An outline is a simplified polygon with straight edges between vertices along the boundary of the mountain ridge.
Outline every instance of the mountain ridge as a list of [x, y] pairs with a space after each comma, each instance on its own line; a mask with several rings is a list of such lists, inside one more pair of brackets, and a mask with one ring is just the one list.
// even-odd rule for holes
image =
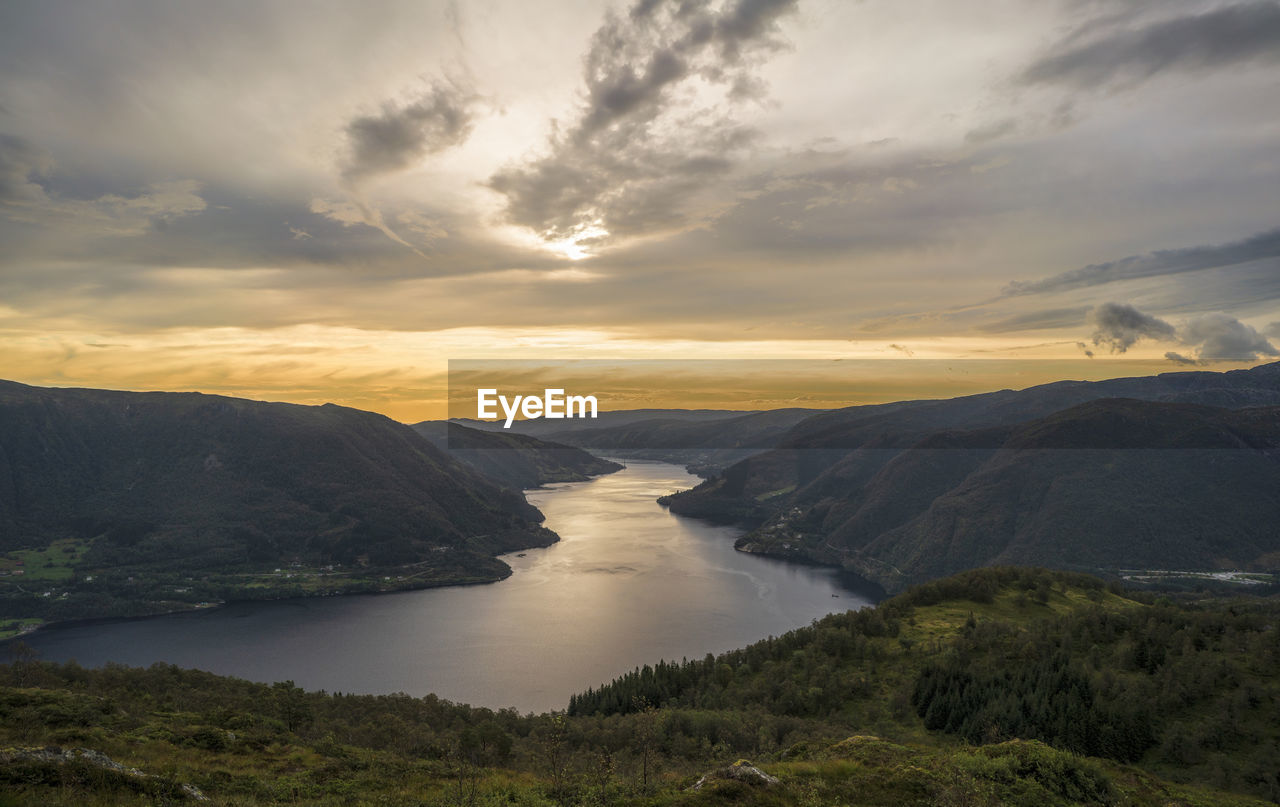
[[[200, 394], [41, 388], [9, 382], [0, 385], [0, 552], [7, 552], [0, 584], [1, 616], [63, 618], [170, 610], [188, 601], [273, 596], [500, 579], [510, 572], [495, 554], [553, 543], [558, 537], [541, 525], [542, 515], [516, 491], [503, 488], [438, 450], [409, 427], [380, 415], [335, 405], [307, 406]], [[33, 580], [35, 560], [52, 570], [53, 597], [19, 593], [22, 580]], [[307, 569], [297, 575], [271, 575], [279, 567]], [[374, 572], [383, 568], [406, 569], [392, 576]]]
[[[817, 415], [795, 426], [779, 448], [745, 459], [695, 488], [663, 499], [676, 513], [724, 521], [742, 521], [754, 530], [738, 542], [742, 549], [844, 566], [892, 589], [975, 565], [1005, 562], [1067, 565], [1065, 555], [944, 550], [958, 541], [991, 547], [998, 540], [977, 536], [982, 531], [1071, 535], [1077, 543], [1088, 536], [1068, 526], [1086, 516], [1101, 536], [1109, 533], [1101, 513], [1124, 514], [1124, 499], [1086, 481], [1119, 460], [1148, 487], [1124, 480], [1130, 500], [1159, 515], [1161, 497], [1179, 515], [1156, 518], [1175, 544], [1192, 534], [1203, 544], [1210, 525], [1185, 505], [1185, 497], [1200, 498], [1209, 511], [1219, 513], [1230, 551], [1189, 550], [1169, 556], [1207, 568], [1267, 568], [1280, 542], [1263, 540], [1273, 506], [1270, 484], [1280, 489], [1274, 446], [1277, 410], [1274, 406], [1231, 409], [1204, 405], [1204, 400], [1253, 404], [1280, 398], [1280, 363], [1227, 373], [1177, 373], [1108, 382], [1061, 382], [1018, 392], [1006, 391], [866, 412], [856, 408]], [[1159, 554], [1150, 548], [1126, 557], [1114, 552], [1079, 558], [1070, 568], [1097, 569], [1151, 562]], [[1062, 526], [1029, 527], [1047, 492], [1074, 500], [1073, 509], [1061, 513]], [[1256, 498], [1246, 501], [1220, 477], [1227, 472]], [[1011, 505], [997, 488], [1002, 484], [1006, 492], [1025, 489], [1029, 498]], [[1103, 396], [1118, 390], [1141, 393], [1157, 400]], [[907, 523], [924, 516], [935, 505], [930, 529]], [[1218, 506], [1222, 500], [1235, 500], [1242, 510], [1235, 516]], [[1003, 451], [1003, 471], [988, 464]], [[1225, 490], [1216, 500], [1205, 488]], [[1033, 479], [1048, 488], [1025, 487]], [[1169, 467], [1174, 456], [1184, 468]], [[1078, 452], [1069, 461], [1063, 450]]]
[[577, 447], [537, 438], [526, 434], [474, 429], [452, 421], [423, 421], [411, 425], [412, 429], [443, 451], [495, 482], [520, 490], [540, 487], [551, 483], [584, 481], [598, 475], [616, 472], [625, 466], [593, 455]]

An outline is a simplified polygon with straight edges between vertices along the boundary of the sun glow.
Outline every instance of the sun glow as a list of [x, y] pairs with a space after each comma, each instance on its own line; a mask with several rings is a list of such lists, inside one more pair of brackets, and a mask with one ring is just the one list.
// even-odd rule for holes
[[550, 241], [544, 241], [544, 247], [573, 261], [577, 261], [594, 256], [592, 248], [598, 245], [609, 236], [609, 232], [597, 222], [576, 229], [572, 235], [566, 238]]

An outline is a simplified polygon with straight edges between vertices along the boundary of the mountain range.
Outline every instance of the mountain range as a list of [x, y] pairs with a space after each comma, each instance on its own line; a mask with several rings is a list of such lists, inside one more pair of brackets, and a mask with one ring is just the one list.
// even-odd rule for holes
[[[544, 421], [517, 424], [551, 439], [452, 422], [423, 422], [410, 427], [376, 414], [340, 407], [267, 403], [195, 393], [145, 393], [41, 388], [0, 381], [0, 553], [0, 617], [151, 612], [203, 600], [372, 590], [500, 579], [510, 571], [495, 555], [556, 541], [519, 490], [618, 470], [581, 447], [705, 463], [703, 484], [660, 500], [678, 514], [747, 525], [742, 550], [841, 566], [890, 590], [970, 568], [1008, 562], [1112, 573], [1124, 570], [1272, 570], [1280, 562], [1280, 363], [1224, 373], [1186, 372], [1095, 382], [1064, 382], [943, 400], [919, 400], [825, 411], [790, 409], [762, 412], [651, 410], [604, 413], [600, 420], [556, 431]], [[52, 599], [13, 584], [29, 558], [67, 586]], [[88, 570], [107, 599], [85, 598]]]
[[738, 543], [747, 550], [841, 565], [891, 589], [981, 565], [1022, 562], [1108, 571], [1127, 568], [1268, 569], [1280, 565], [1280, 445], [1280, 363], [1240, 371], [1179, 373], [1099, 382], [1067, 382], [961, 398], [848, 408], [809, 416], [778, 439], [777, 448], [750, 456], [693, 489], [663, 499], [675, 513], [743, 523], [755, 528]]
[[550, 483], [583, 481], [597, 475], [615, 472], [624, 468], [620, 464], [598, 457], [573, 446], [540, 440], [527, 434], [482, 430], [447, 421], [424, 421], [412, 425], [413, 430], [444, 452], [490, 479], [506, 486], [520, 490], [539, 487]]
[[306, 406], [188, 393], [54, 389], [0, 381], [0, 624], [4, 630], [52, 619], [133, 615], [193, 607], [203, 602], [407, 588], [502, 579], [511, 571], [496, 555], [557, 541], [519, 487], [617, 469], [576, 449], [553, 447], [544, 454], [533, 438], [501, 437], [521, 444], [480, 470], [442, 451], [410, 427], [377, 414], [334, 405]]

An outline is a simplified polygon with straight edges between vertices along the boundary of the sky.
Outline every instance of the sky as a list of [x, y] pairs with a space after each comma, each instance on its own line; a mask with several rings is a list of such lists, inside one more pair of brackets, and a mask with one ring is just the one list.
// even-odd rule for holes
[[[940, 366], [999, 359], [1015, 371], [982, 378], [993, 387], [1184, 369], [1230, 369], [1280, 358], [1280, 1], [1086, 0], [638, 0], [629, 4], [562, 0], [401, 1], [16, 0], [0, 5], [0, 377], [35, 385], [187, 390], [308, 403], [337, 402], [411, 421], [442, 416], [448, 360], [796, 359], [893, 362], [895, 378], [920, 367], [911, 393], [927, 397]], [[852, 404], [871, 394], [864, 383], [825, 400]], [[672, 402], [657, 387], [646, 405]]]

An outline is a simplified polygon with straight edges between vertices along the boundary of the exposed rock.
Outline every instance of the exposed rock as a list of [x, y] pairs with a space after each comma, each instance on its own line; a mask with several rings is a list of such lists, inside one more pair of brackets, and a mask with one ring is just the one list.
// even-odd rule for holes
[[710, 772], [704, 775], [693, 785], [687, 790], [692, 791], [701, 790], [705, 785], [721, 780], [731, 780], [759, 786], [766, 786], [779, 784], [780, 780], [764, 772], [746, 760], [741, 759], [727, 767]]
[[[0, 750], [0, 763], [30, 762], [62, 765], [70, 763], [87, 764], [141, 780], [155, 779], [156, 777], [118, 762], [101, 752], [88, 748], [63, 749], [57, 746], [12, 748]], [[208, 797], [193, 785], [184, 783], [180, 785], [181, 792], [188, 798], [197, 801], [208, 801]]]

